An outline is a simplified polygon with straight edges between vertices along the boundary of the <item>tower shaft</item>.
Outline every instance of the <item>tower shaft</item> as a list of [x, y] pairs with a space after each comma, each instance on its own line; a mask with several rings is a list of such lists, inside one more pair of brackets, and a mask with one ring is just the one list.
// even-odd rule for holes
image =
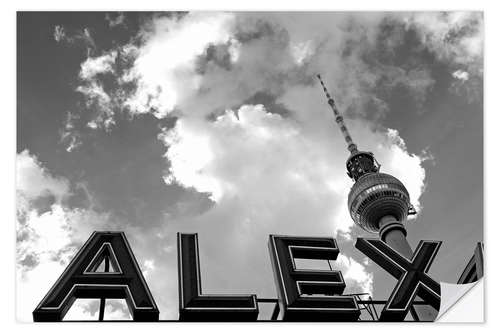
[[381, 218], [379, 223], [380, 227], [379, 235], [382, 241], [386, 243], [406, 258], [410, 260], [413, 254], [413, 252], [406, 237], [406, 230], [403, 224], [394, 217], [390, 215], [388, 215]]

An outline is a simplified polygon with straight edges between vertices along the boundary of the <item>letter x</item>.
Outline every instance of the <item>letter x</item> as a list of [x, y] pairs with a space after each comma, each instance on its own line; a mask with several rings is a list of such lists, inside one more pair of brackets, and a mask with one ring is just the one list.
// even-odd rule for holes
[[381, 240], [373, 239], [358, 238], [355, 247], [357, 248], [398, 280], [396, 285], [382, 311], [380, 318], [381, 321], [403, 321], [407, 314], [416, 296], [420, 297], [435, 309], [439, 311], [440, 303], [440, 284], [427, 275], [427, 273], [440, 247], [442, 242], [438, 241], [420, 241], [420, 242], [410, 261]]

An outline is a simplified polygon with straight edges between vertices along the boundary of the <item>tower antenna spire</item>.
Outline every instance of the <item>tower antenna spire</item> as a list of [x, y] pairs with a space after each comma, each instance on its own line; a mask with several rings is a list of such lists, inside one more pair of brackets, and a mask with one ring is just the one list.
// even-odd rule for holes
[[342, 133], [347, 144], [347, 148], [351, 154], [355, 154], [358, 152], [357, 145], [353, 141], [351, 136], [344, 122], [343, 117], [338, 110], [338, 109], [334, 100], [328, 91], [320, 75], [321, 74], [317, 74], [317, 78], [318, 78], [321, 84], [327, 98], [328, 103], [333, 111], [335, 117], [335, 121], [336, 121]]

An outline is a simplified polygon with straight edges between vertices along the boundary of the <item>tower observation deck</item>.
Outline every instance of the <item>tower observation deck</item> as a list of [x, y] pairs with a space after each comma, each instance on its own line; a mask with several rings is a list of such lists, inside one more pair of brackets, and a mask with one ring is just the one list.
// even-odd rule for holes
[[[380, 166], [372, 152], [360, 151], [354, 143], [333, 98], [327, 89], [320, 75], [317, 76], [327, 97], [328, 103], [333, 112], [334, 116], [347, 144], [347, 150], [351, 153], [346, 162], [347, 175], [355, 182], [350, 191], [348, 198], [348, 206], [350, 214], [354, 222], [366, 231], [378, 233], [383, 241], [390, 243], [396, 240], [394, 236], [395, 231], [402, 236], [406, 237], [406, 231], [402, 223], [406, 220], [408, 215], [415, 213], [410, 201], [409, 193], [403, 183], [391, 175], [379, 172]], [[404, 238], [405, 245], [400, 250], [404, 255], [411, 256], [412, 251]], [[400, 237], [395, 237], [399, 239], [396, 243], [402, 243]]]

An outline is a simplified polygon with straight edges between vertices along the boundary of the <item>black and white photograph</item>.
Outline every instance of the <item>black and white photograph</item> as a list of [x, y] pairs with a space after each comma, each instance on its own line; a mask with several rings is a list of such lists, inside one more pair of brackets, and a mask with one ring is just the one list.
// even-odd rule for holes
[[208, 322], [359, 322], [366, 326], [376, 322], [484, 322], [484, 268], [484, 152], [483, 107], [485, 14], [482, 10], [387, 11], [238, 11], [234, 10], [136, 11], [65, 11], [49, 9], [15, 11], [16, 84], [15, 109], [15, 222], [8, 218], [4, 224], [15, 224], [15, 320], [19, 323], [105, 321], [166, 322]]

